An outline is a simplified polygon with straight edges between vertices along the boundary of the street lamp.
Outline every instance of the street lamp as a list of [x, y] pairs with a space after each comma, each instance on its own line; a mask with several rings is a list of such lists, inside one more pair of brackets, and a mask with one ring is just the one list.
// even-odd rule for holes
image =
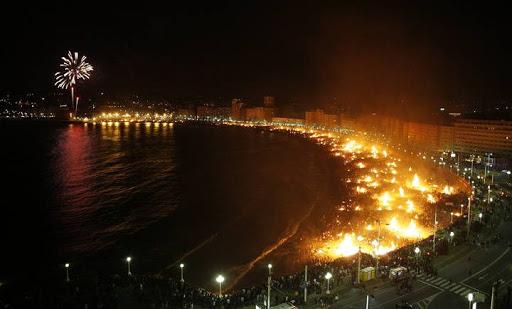
[[126, 258], [128, 273], [129, 277], [130, 276], [132, 275], [131, 271], [131, 267], [130, 266], [132, 258], [130, 256], [126, 257]]
[[361, 283], [360, 282], [360, 277], [361, 259], [361, 246], [360, 244], [363, 239], [363, 237], [362, 236], [358, 236], [357, 239], [359, 243], [358, 254], [358, 261], [357, 278], [357, 284]]
[[467, 214], [468, 212], [467, 219], [467, 238], [469, 242], [470, 231], [471, 225], [471, 197], [472, 196], [468, 197], [468, 209]]
[[480, 223], [482, 223], [482, 219], [483, 215], [482, 213], [479, 213], [479, 219]]
[[327, 289], [326, 294], [330, 294], [330, 279], [332, 278], [332, 274], [329, 272], [328, 271], [325, 275], [325, 279], [327, 280]]
[[268, 288], [267, 295], [267, 308], [270, 309], [270, 304], [271, 296], [270, 298], [271, 284], [271, 278], [272, 264], [268, 264], [268, 279], [267, 290]]
[[435, 257], [436, 251], [436, 242], [437, 224], [437, 207], [434, 207], [434, 225], [433, 242], [433, 253]]
[[180, 280], [183, 285], [184, 282], [184, 278], [183, 274], [184, 264], [182, 263], [181, 262], [179, 266], [180, 268], [180, 272], [181, 278]]
[[[377, 220], [378, 224], [378, 236], [377, 238], [375, 248], [376, 246], [376, 277], [379, 278], [379, 253], [380, 245], [381, 227], [381, 221], [379, 220]], [[388, 225], [390, 224], [385, 224]]]
[[308, 268], [306, 264], [305, 266], [304, 277], [304, 303], [307, 303], [307, 294], [308, 280], [307, 276], [308, 272]]
[[474, 162], [474, 155], [471, 155], [471, 176], [473, 176]]
[[416, 255], [416, 263], [417, 271], [419, 271], [419, 255], [421, 251], [419, 247], [415, 247], [414, 251]]
[[219, 297], [222, 297], [222, 284], [225, 280], [225, 279], [222, 275], [218, 275], [215, 280], [216, 280], [217, 283], [219, 283]]
[[450, 212], [450, 224], [454, 223], [453, 222], [453, 212]]
[[69, 269], [70, 265], [71, 264], [67, 263], [63, 266], [65, 266], [66, 272], [66, 281], [69, 282], [70, 280], [69, 273]]
[[474, 294], [473, 293], [469, 293], [467, 296], [467, 298], [469, 302], [469, 307], [467, 308], [471, 309], [471, 306], [474, 298]]
[[491, 194], [491, 189], [490, 185], [488, 185], [488, 188], [487, 201], [488, 208], [491, 201], [490, 192]]

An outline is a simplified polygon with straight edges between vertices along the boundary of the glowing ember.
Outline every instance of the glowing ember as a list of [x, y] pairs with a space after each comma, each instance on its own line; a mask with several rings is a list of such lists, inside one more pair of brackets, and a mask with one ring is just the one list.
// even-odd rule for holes
[[353, 255], [358, 252], [358, 248], [354, 243], [354, 236], [351, 234], [345, 234], [343, 239], [334, 249], [334, 254], [337, 256], [349, 256]]
[[447, 195], [451, 195], [454, 194], [454, 188], [450, 186], [447, 185], [444, 187], [442, 192]]
[[348, 142], [343, 145], [343, 149], [341, 149], [345, 152], [353, 152], [361, 149], [362, 147], [361, 145], [352, 140], [349, 140]]
[[411, 219], [410, 223], [406, 230], [404, 231], [403, 235], [409, 238], [419, 238], [423, 235], [422, 234], [420, 230], [417, 226], [415, 221]]
[[411, 200], [407, 200], [406, 202], [407, 206], [407, 212], [412, 213], [410, 212], [414, 212], [414, 204]]
[[367, 189], [363, 187], [357, 186], [356, 188], [356, 192], [359, 193], [366, 193], [367, 191]]
[[351, 256], [360, 251], [374, 255], [383, 255], [399, 247], [430, 235], [432, 231], [430, 212], [425, 210], [430, 207], [445, 195], [455, 194], [456, 189], [447, 184], [440, 185], [433, 182], [433, 175], [430, 173], [428, 178], [422, 175], [422, 166], [414, 165], [409, 158], [402, 160], [397, 154], [385, 149], [382, 144], [370, 142], [366, 135], [351, 135], [349, 139], [341, 133], [327, 132], [306, 127], [292, 127], [280, 126], [279, 129], [302, 134], [315, 140], [318, 144], [326, 146], [334, 156], [340, 157], [348, 167], [349, 176], [341, 181], [347, 184], [354, 183], [353, 194], [336, 206], [338, 210], [321, 237], [312, 240], [312, 252], [328, 259]]
[[388, 226], [388, 229], [392, 230], [390, 231], [398, 232], [399, 230], [398, 222], [396, 218], [397, 217], [393, 217], [391, 221]]
[[384, 206], [388, 206], [391, 199], [391, 197], [389, 193], [389, 191], [388, 193], [387, 191], [383, 193], [379, 199], [380, 203]]
[[420, 186], [420, 180], [417, 174], [414, 174], [413, 180], [411, 184], [411, 185], [413, 188], [418, 189]]

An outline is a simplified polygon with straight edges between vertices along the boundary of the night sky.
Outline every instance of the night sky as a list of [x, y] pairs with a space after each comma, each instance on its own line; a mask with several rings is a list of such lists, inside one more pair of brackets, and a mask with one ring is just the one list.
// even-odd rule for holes
[[456, 100], [495, 100], [510, 99], [512, 92], [512, 53], [509, 11], [495, 4], [483, 7], [466, 3], [442, 1], [436, 3], [413, 1], [365, 4], [339, 1], [283, 2], [274, 3], [238, 1], [223, 4], [215, 1], [210, 4], [171, 5], [158, 7], [143, 4], [94, 7], [80, 1], [81, 6], [5, 8], [1, 16], [2, 60], [0, 91], [47, 91], [53, 88], [53, 74], [58, 68], [59, 58], [69, 50], [76, 50], [87, 55], [95, 68], [92, 79], [87, 82], [87, 89], [123, 95], [135, 93], [169, 98], [183, 96], [260, 97], [267, 95], [315, 103], [335, 101], [350, 105], [362, 103], [370, 105], [387, 104], [394, 106], [401, 101], [427, 103]]

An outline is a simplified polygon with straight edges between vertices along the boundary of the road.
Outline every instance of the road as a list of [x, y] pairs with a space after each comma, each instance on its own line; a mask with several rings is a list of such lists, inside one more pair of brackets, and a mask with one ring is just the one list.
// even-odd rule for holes
[[[419, 274], [411, 292], [405, 295], [397, 295], [396, 289], [388, 283], [374, 290], [374, 298], [370, 298], [370, 308], [394, 308], [404, 300], [415, 308], [425, 309], [430, 308], [468, 308], [467, 294], [471, 292], [479, 292], [486, 295], [486, 302], [478, 304], [478, 308], [489, 308], [491, 290], [493, 283], [500, 278], [507, 284], [500, 285], [503, 287], [512, 282], [512, 250], [508, 245], [508, 239], [512, 239], [512, 222], [503, 222], [494, 232], [500, 232], [503, 236], [502, 240], [486, 248], [475, 246], [461, 245], [454, 249], [451, 254], [435, 262], [438, 273], [436, 277]], [[359, 290], [353, 290], [343, 295], [342, 300], [334, 304], [329, 308], [365, 308], [365, 295]], [[501, 294], [505, 293], [502, 288]]]

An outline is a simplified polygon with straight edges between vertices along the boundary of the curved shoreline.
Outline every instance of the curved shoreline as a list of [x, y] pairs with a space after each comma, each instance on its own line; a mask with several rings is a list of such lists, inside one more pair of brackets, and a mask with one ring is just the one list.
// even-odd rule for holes
[[[252, 127], [271, 131], [273, 130], [286, 131], [287, 134], [300, 135], [302, 139], [308, 137], [302, 132], [293, 131], [298, 128], [294, 126], [291, 127], [279, 124], [244, 122], [232, 122], [206, 121], [202, 120], [199, 122], [204, 122], [211, 125], [223, 125], [245, 127]], [[334, 131], [324, 130], [319, 130], [314, 128], [300, 127], [305, 130], [310, 130], [310, 134], [314, 132], [322, 132], [328, 134], [344, 134], [353, 133], [367, 137], [367, 135], [361, 132], [356, 132], [349, 130], [338, 130]], [[254, 260], [244, 265], [251, 267], [274, 250], [287, 242], [294, 235], [278, 242], [278, 245], [272, 247], [270, 252], [266, 250]], [[450, 176], [455, 178], [462, 185], [463, 185], [467, 191], [467, 184], [464, 179], [450, 172]], [[235, 278], [234, 282], [229, 284], [230, 288], [234, 286], [243, 275], [243, 274]], [[417, 240], [420, 241], [431, 238], [433, 234], [429, 234], [425, 237]], [[325, 155], [332, 155], [332, 152], [324, 148]], [[439, 169], [440, 167], [433, 165], [428, 165], [432, 168]], [[399, 250], [403, 247], [399, 246], [391, 251]], [[414, 156], [408, 156], [408, 159], [414, 160]], [[447, 228], [450, 226], [446, 225], [441, 228]], [[291, 128], [292, 130], [288, 132], [287, 128]], [[409, 244], [404, 244], [404, 246], [409, 246]], [[342, 159], [343, 164], [345, 163]]]
[[[277, 256], [281, 258], [290, 256], [291, 252], [287, 247], [296, 247], [299, 242], [303, 243], [307, 241], [301, 237], [305, 235], [302, 231], [304, 222], [310, 222], [319, 217], [318, 214], [328, 210], [331, 206], [326, 207], [317, 201], [317, 204], [310, 204], [310, 206], [307, 213], [301, 213], [302, 218], [293, 227], [291, 226], [286, 229], [286, 232], [279, 235], [272, 239], [272, 243], [268, 242], [266, 246], [258, 252], [256, 253], [251, 250], [245, 252], [245, 256], [253, 254], [252, 258], [248, 261], [246, 263], [240, 264], [240, 275], [236, 277], [235, 276], [229, 277], [228, 275], [226, 284], [235, 287], [229, 291], [228, 298], [237, 299], [244, 297], [248, 302], [252, 302], [254, 298], [249, 298], [249, 294], [258, 293], [263, 290], [259, 287], [263, 282], [264, 275], [258, 268], [268, 261], [272, 261], [273, 256]], [[144, 282], [146, 280], [153, 280], [156, 282], [160, 282], [163, 284], [174, 284], [176, 277], [177, 262], [176, 261], [167, 266], [167, 268], [162, 272], [166, 272], [165, 276], [161, 276], [157, 271], [154, 276], [151, 271], [143, 271], [144, 261], [152, 258], [150, 255], [146, 256], [143, 250], [139, 250], [140, 256], [134, 251], [135, 257], [134, 262], [136, 277], [133, 277], [133, 282]], [[279, 132], [279, 135], [275, 134], [273, 136], [282, 136], [275, 140], [276, 143], [280, 143], [286, 140], [286, 135], [293, 135], [299, 140], [304, 140], [311, 144], [315, 144], [319, 151], [315, 150], [316, 155], [307, 157], [310, 159], [315, 161], [324, 159], [324, 155], [330, 156], [330, 161], [334, 162], [336, 161], [343, 162], [345, 161], [335, 158], [337, 154], [332, 152], [332, 149], [327, 142], [320, 145], [310, 138], [309, 133], [306, 134], [298, 132]], [[88, 280], [89, 277], [88, 272], [96, 272], [108, 282], [110, 280], [115, 280], [120, 276], [112, 274], [116, 272], [122, 276], [120, 277], [126, 276], [126, 272], [118, 272], [109, 268], [102, 267], [98, 268], [94, 268], [93, 263], [87, 263], [89, 267], [86, 273], [84, 271], [85, 263], [80, 266], [77, 260], [73, 265], [73, 260], [71, 262], [73, 266], [72, 273], [74, 278], [72, 284], [77, 284], [83, 280]], [[315, 272], [317, 279], [319, 275], [325, 274], [325, 271], [342, 270], [346, 273], [348, 273], [352, 267], [352, 275], [353, 273], [353, 261], [351, 265], [352, 258], [340, 258], [330, 262], [320, 261], [313, 265], [308, 262], [302, 264], [308, 264], [308, 271]], [[211, 288], [207, 290], [200, 288], [196, 288], [193, 286], [200, 286], [207, 287], [208, 281], [206, 284], [190, 285], [188, 284], [193, 282], [192, 278], [186, 273], [187, 282], [186, 287], [188, 291], [192, 291], [197, 295], [195, 299], [200, 305], [199, 301], [203, 302], [208, 299], [213, 299], [217, 302], [225, 302], [224, 298], [220, 299], [215, 296], [215, 293], [208, 292], [208, 290], [213, 291], [215, 290]], [[296, 262], [293, 266], [296, 270], [279, 279], [279, 272], [282, 271], [287, 264], [283, 263], [276, 263], [276, 272], [273, 277], [274, 280], [278, 281], [282, 284], [289, 281], [285, 278], [294, 278], [294, 286], [289, 286], [296, 291], [299, 287], [297, 280], [303, 276], [303, 272], [296, 266], [300, 263]], [[216, 249], [221, 251], [223, 247], [209, 246], [210, 242], [215, 242], [215, 237], [221, 238], [224, 236], [217, 234], [210, 234], [209, 238], [204, 239], [185, 253], [188, 256], [194, 255], [194, 252], [199, 251], [204, 247], [208, 247], [205, 252], [213, 252]], [[403, 255], [408, 252], [412, 252], [410, 244], [405, 246], [398, 248], [382, 261], [384, 265], [392, 265], [392, 263], [397, 262], [397, 257]], [[46, 270], [53, 275], [46, 280], [48, 284], [51, 282], [60, 285], [61, 281], [60, 274], [62, 269], [59, 270], [51, 265], [46, 265], [52, 268]], [[128, 253], [124, 250], [131, 247], [125, 242], [119, 244], [124, 247], [120, 250], [109, 252], [114, 254], [107, 259], [107, 264], [111, 262], [114, 259], [119, 258], [119, 253], [123, 254]], [[251, 284], [248, 288], [237, 287], [239, 278], [241, 279], [248, 273], [250, 273], [249, 278], [255, 284]], [[297, 185], [302, 180], [300, 177], [307, 176], [308, 170], [307, 168], [296, 178], [289, 182], [283, 182], [283, 184], [287, 184], [291, 186]], [[199, 260], [203, 258], [205, 251], [199, 255], [200, 259], [197, 258], [189, 260], [187, 266], [189, 265], [195, 269], [198, 265]], [[204, 267], [198, 267], [203, 269], [202, 273], [209, 277], [208, 274], [210, 270], [215, 271], [215, 266], [211, 267], [208, 265], [208, 260], [206, 260]], [[301, 151], [301, 149], [307, 149], [312, 150], [316, 148], [304, 148], [306, 144], [294, 143], [293, 151]], [[429, 239], [427, 238], [416, 243], [413, 245], [421, 245], [424, 250], [428, 250], [428, 246]], [[257, 132], [269, 131], [274, 128], [264, 123], [261, 127], [256, 127]], [[322, 171], [331, 170], [334, 166], [333, 164], [322, 164], [318, 175], [322, 174]], [[166, 245], [168, 249], [174, 250], [175, 243], [174, 240], [168, 239], [162, 243]], [[364, 265], [369, 266], [374, 265], [371, 260], [371, 256], [364, 254], [363, 256], [365, 260]], [[118, 260], [115, 260], [113, 265], [115, 269], [124, 270], [120, 267], [125, 265]], [[316, 183], [308, 187], [315, 193], [318, 188], [322, 188], [320, 183], [320, 187]], [[236, 227], [226, 231], [226, 233], [232, 233], [240, 228], [241, 224], [238, 224]], [[254, 126], [254, 124], [243, 123], [241, 124], [235, 124], [241, 126]], [[151, 128], [150, 132], [161, 132], [162, 125], [159, 130]], [[247, 144], [240, 144], [236, 149], [243, 149]], [[346, 166], [343, 163], [342, 171], [345, 166], [346, 167], [350, 168], [356, 161]], [[98, 256], [97, 262], [103, 263], [102, 256]], [[74, 129], [69, 131], [77, 132], [78, 127], [83, 127], [81, 126], [74, 126]], [[307, 199], [308, 201], [312, 200], [313, 196], [304, 195]], [[323, 228], [322, 223], [317, 224], [314, 228]], [[439, 169], [437, 165], [428, 164], [432, 168]], [[148, 126], [144, 126], [142, 129], [149, 132]], [[235, 156], [245, 156], [244, 152], [243, 153], [235, 154]], [[308, 219], [312, 214], [314, 211], [313, 219]], [[307, 223], [305, 228], [311, 228], [311, 226]], [[245, 217], [250, 217], [250, 214], [245, 213]], [[102, 130], [92, 130], [99, 133]], [[274, 154], [278, 154], [282, 152], [271, 152]], [[215, 122], [208, 122], [208, 124], [215, 124]], [[110, 128], [107, 132], [114, 132]], [[139, 237], [136, 239], [146, 239], [143, 237]], [[456, 220], [457, 223], [461, 223], [461, 220]], [[303, 195], [298, 195], [300, 200]], [[266, 148], [267, 150], [271, 150], [274, 148]], [[442, 171], [448, 173], [447, 169]], [[346, 179], [343, 175], [342, 181]], [[250, 153], [254, 156], [254, 151]], [[348, 176], [354, 180], [353, 176]], [[168, 223], [163, 222], [163, 226]], [[175, 235], [179, 238], [179, 233]], [[232, 242], [227, 244], [232, 246]], [[223, 246], [225, 250], [228, 246]], [[178, 260], [183, 260], [183, 256]], [[295, 223], [290, 221], [286, 223]], [[89, 129], [93, 128], [89, 125]], [[210, 136], [209, 132], [206, 136]], [[333, 184], [337, 183], [333, 180]], [[19, 292], [24, 293], [20, 289]], [[411, 157], [414, 161], [414, 156]], [[241, 175], [240, 173], [234, 175]], [[431, 242], [431, 235], [430, 237], [430, 244]], [[53, 263], [55, 260], [49, 262]], [[261, 134], [255, 134], [258, 136]], [[268, 160], [262, 162], [268, 162]], [[145, 263], [149, 266], [149, 263]], [[229, 270], [226, 267], [225, 270]], [[247, 283], [250, 280], [246, 280]]]
[[[321, 132], [329, 134], [346, 134], [352, 131], [342, 129], [333, 131], [321, 130], [313, 128], [290, 126], [285, 126], [281, 124], [255, 123], [251, 122], [230, 122], [208, 121], [199, 121], [211, 125], [233, 125], [241, 127], [255, 127], [257, 128], [271, 131], [276, 129], [282, 131], [286, 131], [285, 134], [300, 135], [301, 139], [308, 139], [304, 132], [296, 131], [288, 131], [286, 128], [309, 130], [311, 135], [314, 132]], [[238, 281], [254, 267], [254, 265], [287, 242], [296, 234], [301, 224], [306, 220], [307, 216], [305, 216], [300, 223], [295, 225], [294, 232], [285, 236], [280, 238], [278, 242], [274, 242], [271, 246], [267, 246], [257, 257], [250, 261], [237, 267], [241, 269], [241, 273], [231, 282], [227, 285], [231, 287], [236, 285]], [[214, 235], [203, 241], [166, 267], [162, 272], [165, 273], [166, 270], [172, 269], [173, 264], [175, 266], [186, 257], [205, 246], [216, 236]], [[333, 155], [328, 149], [324, 148], [322, 151], [327, 155]], [[315, 206], [313, 205], [309, 210], [308, 214], [310, 215]], [[352, 133], [363, 135], [361, 132], [354, 132]], [[339, 135], [337, 138], [341, 138]]]
[[[358, 136], [362, 136], [366, 139], [371, 136], [365, 132], [361, 132], [340, 128], [332, 129], [309, 127], [301, 125], [298, 125], [267, 123], [241, 122], [237, 121], [205, 121], [208, 122], [212, 122], [215, 124], [232, 125], [246, 127], [256, 127], [271, 130], [278, 130], [293, 134], [298, 134], [305, 138], [310, 138], [307, 135], [321, 134], [328, 135], [330, 139], [332, 134], [334, 139], [339, 139], [343, 137], [338, 134], [346, 135], [350, 133]], [[461, 193], [468, 194], [471, 192], [471, 188], [465, 179], [457, 175], [450, 171], [444, 170], [437, 165], [432, 164], [428, 164], [424, 167], [435, 169], [437, 171], [448, 174], [450, 178], [457, 183]], [[407, 160], [415, 160], [414, 155], [409, 155], [409, 153], [405, 151]], [[324, 149], [328, 155], [333, 155], [333, 154], [333, 150]], [[432, 233], [427, 234], [421, 239], [427, 239], [432, 237]], [[450, 227], [448, 223], [444, 226], [441, 226], [441, 229]], [[346, 163], [344, 159], [342, 159], [342, 163]], [[334, 155], [337, 156], [340, 154], [336, 153]], [[382, 141], [378, 141], [380, 145]], [[400, 247], [395, 248], [399, 249]]]

